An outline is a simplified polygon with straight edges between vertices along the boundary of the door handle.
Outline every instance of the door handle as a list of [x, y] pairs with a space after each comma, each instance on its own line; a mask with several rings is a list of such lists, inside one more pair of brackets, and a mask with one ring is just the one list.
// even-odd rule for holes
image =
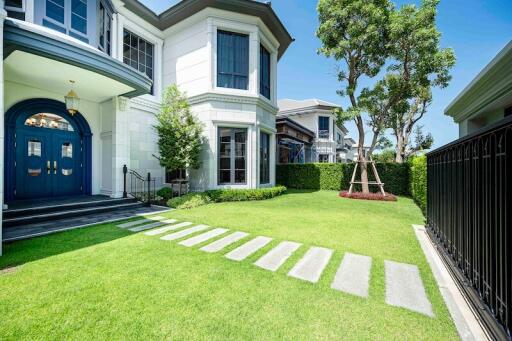
[[51, 171], [51, 164], [49, 160], [47, 162], [47, 174], [50, 175]]
[[57, 174], [57, 161], [54, 161], [54, 174]]

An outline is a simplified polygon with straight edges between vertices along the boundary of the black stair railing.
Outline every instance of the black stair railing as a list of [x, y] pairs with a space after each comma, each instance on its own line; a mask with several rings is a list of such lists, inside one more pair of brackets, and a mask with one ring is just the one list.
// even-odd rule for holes
[[[156, 179], [151, 177], [151, 173], [148, 172], [146, 177], [144, 177], [140, 174], [134, 170], [129, 170], [125, 164], [123, 167], [123, 197], [127, 198], [129, 195], [144, 203], [149, 207], [153, 201], [154, 202], [156, 198]], [[129, 183], [129, 186], [126, 185]]]

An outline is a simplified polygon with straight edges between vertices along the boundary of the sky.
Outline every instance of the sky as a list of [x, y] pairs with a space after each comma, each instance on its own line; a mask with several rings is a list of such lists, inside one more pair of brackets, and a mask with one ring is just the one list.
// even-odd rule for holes
[[[454, 49], [457, 60], [456, 66], [452, 69], [452, 80], [447, 88], [433, 90], [433, 102], [424, 118], [419, 123], [424, 126], [424, 131], [432, 133], [434, 140], [434, 149], [458, 138], [458, 128], [451, 118], [444, 115], [444, 110], [450, 103], [492, 59], [512, 38], [512, 0], [441, 0], [438, 9], [437, 26], [442, 35], [441, 48], [450, 47]], [[348, 106], [348, 101], [335, 93], [341, 87], [336, 76], [336, 62], [316, 53], [321, 44], [315, 34], [318, 24], [316, 9], [317, 0], [273, 0], [272, 7], [295, 40], [278, 63], [278, 98], [302, 99], [317, 98], [338, 104], [344, 108]], [[177, 2], [176, 0], [141, 0], [144, 4], [158, 14]], [[345, 124], [353, 137], [357, 138], [357, 131], [352, 121]], [[419, 0], [391, 0], [398, 6], [408, 3], [419, 4]]]

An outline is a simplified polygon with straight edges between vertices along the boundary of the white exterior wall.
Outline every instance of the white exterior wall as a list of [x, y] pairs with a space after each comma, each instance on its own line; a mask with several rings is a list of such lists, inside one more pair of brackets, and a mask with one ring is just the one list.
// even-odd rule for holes
[[[218, 188], [252, 188], [275, 185], [275, 116], [277, 112], [276, 99], [277, 42], [255, 17], [213, 9], [205, 9], [188, 19], [167, 30], [163, 48], [163, 87], [175, 84], [189, 96], [192, 111], [202, 123], [204, 142], [201, 167], [197, 170], [191, 170], [189, 175], [191, 189], [196, 191]], [[220, 88], [216, 86], [216, 69], [217, 33], [218, 29], [242, 33], [249, 35], [249, 78], [247, 90]], [[217, 170], [217, 134], [219, 127], [238, 127], [247, 129], [246, 185], [219, 185]], [[264, 45], [271, 54], [271, 99], [269, 100], [259, 94], [259, 59], [260, 43]], [[260, 130], [270, 134], [270, 184], [259, 185], [259, 142]]]

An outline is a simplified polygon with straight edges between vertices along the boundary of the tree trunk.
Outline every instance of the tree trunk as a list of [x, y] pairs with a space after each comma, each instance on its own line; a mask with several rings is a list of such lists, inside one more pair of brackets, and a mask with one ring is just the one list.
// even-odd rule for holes
[[366, 164], [367, 157], [364, 151], [364, 147], [365, 137], [364, 127], [362, 118], [359, 115], [356, 119], [356, 123], [358, 130], [359, 134], [358, 145], [358, 156], [359, 160], [364, 160], [364, 162], [359, 163], [361, 173], [362, 191], [364, 193], [369, 193], [368, 179], [367, 162]]
[[396, 150], [395, 162], [399, 163], [403, 163], [404, 159], [405, 149], [404, 141], [402, 133], [398, 130], [395, 135], [396, 135], [396, 145], [395, 152]]

